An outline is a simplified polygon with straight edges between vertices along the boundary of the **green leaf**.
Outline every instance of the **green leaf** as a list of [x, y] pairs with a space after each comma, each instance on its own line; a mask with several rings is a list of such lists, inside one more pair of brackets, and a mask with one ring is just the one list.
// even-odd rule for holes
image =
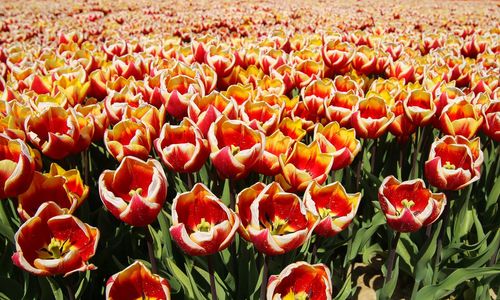
[[190, 279], [175, 263], [175, 261], [171, 258], [167, 258], [166, 263], [169, 270], [180, 283], [182, 286], [187, 298], [192, 299], [196, 299], [190, 280]]
[[373, 218], [371, 223], [368, 224], [364, 227], [358, 230], [355, 235], [351, 246], [350, 253], [348, 253], [348, 260], [351, 261], [356, 257], [360, 249], [362, 249], [367, 242], [369, 241], [376, 231], [381, 225], [385, 223], [385, 218], [382, 213], [378, 212]]
[[417, 261], [415, 265], [415, 280], [422, 281], [425, 277], [427, 272], [427, 268], [429, 264], [434, 256], [436, 249], [437, 244], [436, 242], [439, 235], [441, 228], [442, 224], [441, 222], [434, 228], [432, 236], [420, 251]]
[[498, 203], [498, 199], [500, 198], [500, 180], [496, 180], [493, 187], [490, 192], [487, 198], [486, 205], [486, 209], [484, 210], [488, 211], [493, 205]]
[[423, 287], [416, 295], [416, 299], [440, 299], [445, 297], [450, 294], [455, 290], [457, 286], [466, 281], [476, 277], [480, 277], [496, 275], [500, 274], [500, 265], [495, 265], [497, 266], [490, 267], [474, 268], [458, 269], [453, 272], [441, 282], [437, 284]]
[[75, 294], [75, 298], [80, 300], [89, 282], [90, 277], [91, 273], [88, 269], [84, 274], [82, 279], [80, 279], [78, 287]]
[[[377, 293], [379, 297], [378, 298], [383, 300], [387, 299], [391, 299], [396, 287], [399, 275], [399, 257], [397, 257], [394, 266], [391, 279], [386, 283], [384, 285], [381, 289], [377, 291]], [[383, 275], [386, 276], [386, 274]]]
[[22, 290], [23, 292], [23, 287], [16, 281], [10, 278], [5, 277], [1, 276], [0, 279], [1, 284], [0, 285], [0, 299], [20, 299], [23, 297]]
[[335, 298], [332, 299], [337, 300], [346, 300], [351, 298], [351, 294], [353, 290], [352, 285], [352, 281], [351, 279], [352, 275], [353, 274], [349, 273], [341, 289]]

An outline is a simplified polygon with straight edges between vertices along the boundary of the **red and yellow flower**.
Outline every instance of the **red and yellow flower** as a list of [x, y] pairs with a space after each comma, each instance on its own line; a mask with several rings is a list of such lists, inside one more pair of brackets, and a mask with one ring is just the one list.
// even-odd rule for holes
[[338, 181], [325, 186], [321, 186], [313, 180], [307, 188], [303, 198], [306, 208], [319, 217], [319, 222], [313, 231], [317, 234], [324, 237], [330, 237], [334, 236], [346, 228], [352, 221], [357, 212], [361, 198], [361, 193], [348, 194], [343, 186]]
[[278, 275], [271, 275], [267, 286], [267, 291], [266, 295], [268, 300], [309, 299], [317, 299], [332, 300], [332, 284], [330, 270], [323, 264], [311, 265], [304, 261], [300, 261], [289, 265]]
[[378, 197], [380, 205], [390, 227], [399, 232], [414, 232], [425, 226], [429, 225], [436, 221], [443, 211], [446, 204], [446, 196], [442, 193], [433, 193], [425, 187], [423, 180], [418, 179], [400, 182], [393, 176], [388, 176], [383, 181], [378, 192]]
[[157, 160], [151, 159], [147, 161], [143, 161], [137, 158], [130, 156], [126, 156], [121, 162], [117, 170], [105, 170], [99, 178], [99, 192], [101, 200], [108, 210], [117, 218], [133, 226], [147, 226], [155, 220], [163, 205], [166, 199], [168, 184], [165, 174], [161, 165]]
[[307, 210], [301, 199], [295, 194], [285, 192], [277, 182], [274, 182], [265, 187], [261, 184], [256, 184], [249, 188], [242, 191], [237, 197], [237, 213], [241, 216], [242, 224], [239, 230], [241, 235], [252, 243], [257, 250], [267, 255], [277, 255], [286, 253], [303, 245], [309, 238], [318, 222], [317, 217]]
[[199, 171], [207, 159], [210, 153], [208, 142], [194, 123], [189, 118], [184, 118], [182, 122], [178, 125], [165, 124], [162, 129], [159, 138], [154, 141], [155, 150], [160, 156], [164, 164], [170, 169], [176, 172], [187, 173], [195, 172]]
[[454, 137], [448, 135], [436, 140], [431, 146], [428, 160], [425, 163], [425, 175], [430, 184], [442, 190], [459, 190], [469, 185], [480, 178], [480, 171], [483, 160], [483, 153], [480, 148], [480, 141], [478, 137], [472, 140], [459, 136]]
[[112, 129], [105, 130], [104, 139], [104, 143], [108, 152], [120, 162], [127, 156], [133, 156], [142, 159], [147, 159], [151, 149], [151, 139], [149, 129], [142, 121], [135, 119], [126, 119], [117, 123]]
[[496, 100], [482, 107], [482, 113], [484, 121], [482, 128], [485, 134], [498, 143], [500, 140], [500, 100]]
[[131, 299], [147, 299], [170, 300], [170, 286], [167, 280], [151, 272], [144, 264], [139, 261], [135, 261], [135, 262], [123, 270], [115, 274], [109, 278], [106, 284], [106, 300]]
[[439, 119], [440, 127], [443, 133], [455, 136], [461, 135], [469, 139], [475, 136], [476, 133], [482, 125], [483, 117], [477, 107], [470, 103], [465, 98], [456, 102], [450, 103], [444, 107]]
[[197, 183], [191, 191], [180, 194], [173, 200], [172, 209], [172, 225], [169, 230], [172, 238], [183, 251], [190, 255], [202, 256], [214, 254], [227, 248], [233, 240], [240, 223], [238, 216], [221, 201], [203, 184]]
[[0, 199], [17, 196], [28, 189], [32, 180], [35, 169], [35, 161], [31, 154], [31, 149], [27, 146], [25, 142], [19, 139], [13, 139], [4, 134], [0, 134]]
[[351, 117], [351, 126], [355, 129], [358, 136], [362, 138], [368, 138], [375, 139], [381, 136], [387, 131], [388, 127], [393, 121], [395, 117], [393, 112], [389, 110], [384, 99], [377, 96], [371, 96], [358, 102]]
[[255, 172], [268, 176], [274, 176], [280, 173], [279, 155], [286, 153], [290, 148], [294, 142], [292, 138], [283, 134], [280, 130], [276, 130], [274, 133], [266, 137], [265, 142], [264, 150], [262, 156], [254, 166], [253, 169]]
[[403, 100], [403, 105], [405, 113], [412, 123], [418, 126], [422, 127], [429, 124], [434, 116], [437, 108], [434, 102], [430, 93], [422, 89], [417, 89], [410, 92], [405, 100]]
[[356, 137], [356, 133], [354, 129], [347, 129], [342, 127], [336, 122], [332, 122], [324, 126], [321, 123], [316, 125], [314, 133], [314, 139], [317, 140], [323, 153], [333, 153], [334, 161], [332, 166], [332, 170], [339, 170], [351, 164], [355, 157], [361, 151], [361, 143]]
[[213, 164], [222, 178], [231, 178], [238, 179], [246, 176], [253, 166], [261, 157], [264, 149], [265, 141], [265, 137], [262, 132], [252, 129], [242, 121], [234, 120], [228, 120], [225, 116], [221, 116], [216, 122], [212, 124], [208, 133], [208, 140], [211, 151], [210, 158]]
[[99, 237], [99, 230], [81, 221], [77, 218], [71, 215], [65, 214], [65, 211], [53, 202], [48, 202], [41, 205], [34, 216], [21, 225], [15, 236], [16, 251], [12, 257], [13, 263], [20, 268], [35, 275], [42, 276], [62, 275], [67, 276], [78, 271], [82, 272], [95, 269], [94, 265], [88, 263], [88, 261], [95, 253]]
[[325, 182], [332, 167], [334, 162], [334, 153], [322, 153], [318, 141], [313, 141], [310, 145], [306, 145], [300, 142], [295, 143], [293, 148], [288, 153], [279, 155], [279, 161], [281, 169], [281, 173], [276, 176], [276, 181], [280, 183], [283, 188], [288, 191], [304, 191], [310, 182], [314, 180], [321, 184]]

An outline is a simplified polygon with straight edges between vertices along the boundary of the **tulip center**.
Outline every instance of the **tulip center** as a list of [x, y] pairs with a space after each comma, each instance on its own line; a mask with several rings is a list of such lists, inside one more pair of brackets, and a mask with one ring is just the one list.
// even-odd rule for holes
[[212, 224], [208, 222], [207, 222], [205, 218], [202, 218], [200, 223], [196, 226], [197, 230], [201, 232], [209, 232], [212, 227]]
[[234, 155], [240, 152], [240, 147], [232, 145], [231, 146], [231, 154]]
[[406, 208], [411, 209], [415, 204], [416, 203], [412, 200], [404, 199], [401, 202], [401, 204]]
[[63, 241], [55, 238], [52, 238], [50, 244], [43, 248], [38, 251], [39, 253], [39, 257], [43, 259], [56, 259], [60, 258], [66, 254], [70, 250], [71, 246], [67, 239]]
[[282, 219], [278, 217], [275, 217], [273, 221], [271, 223], [271, 234], [274, 235], [280, 235], [285, 234], [289, 232], [288, 228], [288, 224], [286, 219]]
[[290, 291], [284, 298], [281, 299], [286, 300], [306, 300], [310, 297], [309, 296], [306, 292], [303, 291], [296, 294], [291, 290]]
[[446, 169], [451, 170], [455, 170], [456, 168], [456, 166], [452, 164], [448, 161], [446, 161], [445, 165], [443, 167]]
[[323, 219], [330, 216], [333, 217], [336, 215], [332, 212], [332, 210], [328, 208], [319, 208], [319, 214], [321, 218], [322, 219]]
[[132, 197], [137, 194], [138, 195], [140, 195], [142, 192], [142, 188], [138, 188], [134, 190], [132, 190], [129, 192], [129, 196]]

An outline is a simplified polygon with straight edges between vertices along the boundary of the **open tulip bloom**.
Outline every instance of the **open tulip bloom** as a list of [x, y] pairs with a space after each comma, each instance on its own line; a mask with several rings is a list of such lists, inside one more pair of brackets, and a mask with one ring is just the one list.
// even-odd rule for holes
[[276, 255], [286, 253], [303, 245], [310, 237], [318, 222], [318, 218], [311, 212], [307, 209], [301, 199], [295, 194], [285, 192], [277, 182], [274, 182], [265, 187], [260, 184], [256, 184], [249, 188], [242, 191], [237, 198], [237, 212], [241, 217], [242, 225], [240, 228], [240, 234], [252, 242], [258, 251], [268, 255]]
[[320, 299], [327, 300], [332, 299], [332, 285], [330, 271], [324, 264], [311, 265], [303, 261], [289, 264], [279, 275], [270, 276], [267, 288], [267, 300], [309, 299], [320, 300]]
[[96, 228], [84, 223], [75, 217], [67, 214], [58, 205], [53, 202], [48, 202], [41, 205], [34, 216], [26, 221], [19, 229], [15, 235], [16, 247], [16, 251], [11, 258], [15, 265], [33, 274], [41, 276], [58, 275], [69, 276], [72, 272], [91, 270], [95, 269], [94, 265], [88, 263], [88, 261], [95, 253], [99, 236], [99, 230]]
[[126, 156], [115, 171], [109, 170], [104, 171], [99, 178], [99, 192], [101, 200], [108, 210], [117, 218], [133, 226], [147, 226], [155, 220], [163, 205], [166, 199], [168, 183], [162, 167], [159, 161], [151, 159], [146, 162], [131, 156]]
[[223, 203], [203, 184], [197, 183], [191, 191], [180, 194], [173, 200], [172, 209], [172, 224], [170, 231], [172, 238], [183, 251], [190, 255], [202, 256], [214, 254], [227, 248], [231, 243], [239, 226], [240, 221], [237, 215]]
[[436, 221], [443, 211], [446, 204], [446, 196], [442, 193], [432, 193], [429, 189], [425, 188], [425, 183], [420, 179], [399, 182], [394, 176], [388, 176], [383, 181], [379, 189], [378, 196], [381, 208], [387, 220], [388, 225], [396, 231], [401, 232], [414, 232], [425, 226], [429, 225]]
[[151, 272], [144, 264], [139, 261], [135, 261], [135, 262], [123, 270], [115, 274], [108, 279], [106, 286], [106, 299], [109, 300], [147, 299], [170, 300], [170, 286], [167, 280], [157, 275], [151, 273]]

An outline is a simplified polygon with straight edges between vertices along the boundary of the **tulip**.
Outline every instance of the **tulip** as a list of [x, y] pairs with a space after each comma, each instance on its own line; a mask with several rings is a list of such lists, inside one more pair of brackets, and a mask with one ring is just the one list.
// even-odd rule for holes
[[293, 139], [293, 140], [300, 141], [305, 136], [307, 132], [303, 128], [302, 124], [303, 120], [299, 118], [292, 119], [288, 117], [284, 117], [286, 118], [282, 119], [279, 125], [279, 129], [284, 135], [289, 137]]
[[167, 280], [151, 272], [144, 264], [139, 261], [135, 261], [135, 262], [123, 270], [115, 274], [109, 278], [106, 284], [106, 300], [145, 299], [171, 300], [170, 286]]
[[240, 234], [251, 241], [257, 250], [267, 255], [277, 255], [286, 253], [303, 245], [310, 237], [317, 223], [317, 217], [307, 210], [304, 204], [296, 194], [285, 192], [277, 182], [274, 182], [260, 190], [261, 186], [257, 185], [252, 186], [253, 191], [244, 190], [237, 196], [237, 211], [242, 219], [242, 226], [240, 229]]
[[210, 152], [207, 140], [203, 138], [202, 134], [195, 124], [189, 118], [184, 118], [182, 122], [178, 125], [165, 124], [161, 130], [160, 137], [155, 140], [154, 144], [156, 151], [160, 156], [164, 164], [170, 169], [176, 172], [186, 173], [190, 173], [199, 171], [208, 158]]
[[15, 236], [16, 251], [12, 257], [13, 263], [20, 268], [35, 275], [44, 276], [62, 275], [67, 276], [78, 271], [82, 272], [95, 269], [94, 265], [88, 263], [88, 261], [95, 253], [99, 236], [99, 230], [81, 221], [77, 218], [71, 215], [65, 214], [65, 211], [53, 202], [48, 202], [41, 205], [34, 216], [21, 225]]
[[352, 115], [357, 104], [360, 100], [359, 96], [350, 92], [346, 93], [340, 92], [335, 92], [332, 98], [329, 102], [324, 102], [324, 109], [326, 117], [330, 121], [335, 121], [339, 123], [343, 126], [350, 126]]
[[399, 232], [414, 232], [425, 226], [429, 225], [436, 221], [444, 210], [446, 203], [446, 196], [442, 193], [433, 193], [425, 187], [423, 180], [418, 179], [400, 182], [393, 176], [388, 176], [383, 181], [378, 192], [378, 197], [380, 205], [390, 227]]
[[164, 104], [168, 113], [169, 114], [178, 119], [180, 119], [187, 116], [188, 105], [195, 97], [199, 96], [203, 96], [205, 93], [203, 84], [201, 83], [199, 79], [194, 79], [184, 75], [179, 75], [169, 79], [168, 82], [164, 88], [166, 89], [167, 93]]
[[106, 207], [115, 217], [132, 226], [146, 226], [152, 223], [156, 218], [166, 200], [168, 184], [166, 176], [161, 165], [157, 160], [151, 159], [144, 161], [131, 156], [127, 156], [121, 162], [117, 170], [106, 170], [99, 176], [99, 192], [101, 200]]
[[229, 75], [234, 67], [235, 63], [235, 57], [233, 53], [222, 47], [213, 45], [209, 47], [209, 48], [205, 55], [205, 61], [209, 66], [213, 68], [219, 77], [225, 77]]
[[482, 129], [484, 133], [496, 142], [500, 142], [500, 100], [496, 100], [498, 101], [493, 101], [489, 104], [482, 106], [482, 113], [484, 120]]
[[212, 124], [208, 133], [208, 140], [211, 151], [210, 158], [213, 164], [222, 178], [240, 179], [246, 176], [253, 166], [261, 158], [264, 148], [265, 142], [265, 138], [264, 134], [251, 128], [241, 121], [233, 120], [228, 120], [225, 116], [221, 116], [216, 122]]
[[317, 299], [332, 300], [332, 285], [330, 271], [324, 264], [319, 264], [311, 265], [303, 261], [290, 264], [277, 275], [270, 276], [267, 286], [267, 300], [292, 299]]
[[417, 126], [411, 121], [405, 113], [403, 101], [398, 99], [391, 108], [391, 112], [395, 115], [394, 121], [389, 125], [389, 132], [398, 137], [400, 142], [406, 142], [412, 133], [413, 134], [416, 130]]
[[279, 156], [286, 153], [290, 148], [293, 145], [294, 141], [291, 137], [284, 135], [280, 130], [276, 130], [272, 135], [266, 137], [265, 141], [264, 150], [262, 156], [253, 167], [253, 170], [258, 173], [263, 174], [267, 176], [273, 176], [278, 175], [280, 171]]
[[483, 121], [483, 117], [475, 106], [464, 99], [451, 103], [444, 107], [440, 117], [439, 118], [440, 128], [443, 132], [443, 133], [455, 136], [460, 135], [469, 139], [475, 136]]
[[344, 230], [352, 221], [358, 209], [361, 198], [361, 193], [352, 194], [348, 194], [343, 186], [338, 181], [325, 186], [320, 186], [317, 182], [312, 181], [307, 188], [304, 194], [304, 202], [307, 209], [320, 218], [319, 223], [314, 232], [323, 237], [332, 237]]
[[172, 225], [170, 228], [170, 233], [173, 239], [181, 249], [189, 255], [204, 256], [214, 254], [227, 248], [231, 243], [239, 226], [240, 221], [237, 215], [223, 203], [203, 184], [197, 182], [191, 191], [180, 194], [173, 200], [172, 209]]
[[334, 95], [334, 86], [332, 80], [327, 78], [315, 80], [310, 83], [304, 88], [301, 91], [302, 100], [307, 110], [315, 112], [317, 115], [322, 116], [324, 115], [324, 104], [330, 102]]
[[263, 101], [258, 101], [254, 102], [248, 101], [241, 107], [241, 120], [246, 123], [252, 128], [268, 134], [275, 132], [278, 127], [282, 112], [282, 108], [273, 107], [267, 103]]
[[405, 113], [409, 120], [414, 124], [418, 126], [422, 127], [429, 124], [432, 120], [437, 108], [434, 102], [430, 93], [423, 90], [414, 90], [409, 93], [407, 98], [403, 101], [403, 105]]
[[28, 189], [33, 178], [35, 169], [35, 161], [31, 154], [30, 148], [21, 139], [13, 139], [4, 134], [0, 134], [0, 199], [18, 196]]
[[388, 127], [393, 121], [395, 117], [393, 112], [388, 109], [384, 100], [377, 96], [371, 96], [359, 102], [354, 109], [354, 112], [351, 119], [351, 126], [355, 129], [358, 136], [362, 138], [367, 138], [376, 139], [385, 133]]
[[343, 128], [336, 122], [332, 122], [324, 126], [321, 123], [316, 125], [314, 133], [314, 140], [318, 140], [322, 153], [333, 153], [334, 161], [332, 166], [332, 170], [339, 170], [351, 164], [356, 156], [361, 150], [361, 145], [360, 141], [356, 139], [356, 134], [354, 129], [349, 129]]
[[25, 131], [30, 142], [37, 148], [41, 150], [43, 154], [53, 159], [59, 160], [71, 154], [76, 152], [76, 144], [80, 136], [80, 126], [73, 110], [67, 111], [60, 107], [48, 107], [38, 113], [34, 113], [27, 117], [25, 124]]
[[276, 176], [276, 181], [280, 183], [286, 191], [304, 191], [310, 182], [314, 180], [321, 184], [325, 182], [332, 167], [334, 160], [334, 153], [322, 153], [318, 141], [313, 141], [310, 145], [306, 145], [300, 142], [295, 143], [294, 147], [286, 154], [281, 154], [279, 157], [279, 161], [281, 169], [281, 173]]
[[120, 162], [127, 156], [133, 156], [142, 159], [147, 159], [151, 148], [151, 139], [149, 129], [142, 121], [135, 119], [126, 119], [114, 125], [112, 129], [105, 130], [104, 141], [107, 151]]
[[425, 164], [425, 175], [431, 185], [443, 190], [459, 190], [469, 185], [473, 182], [479, 180], [481, 172], [480, 170], [483, 159], [483, 153], [480, 148], [480, 141], [478, 137], [470, 141], [462, 136], [453, 137], [448, 135], [436, 140], [431, 146], [429, 157]]
[[[32, 217], [36, 212], [40, 206], [48, 201], [52, 201], [71, 215], [84, 201], [88, 197], [89, 187], [84, 185], [78, 170], [74, 169], [66, 171], [55, 163], [51, 165], [50, 173], [42, 173], [35, 171], [33, 178], [29, 187], [26, 191], [18, 196], [18, 207], [17, 209], [21, 219], [26, 220]], [[39, 196], [44, 194], [44, 198]]]
[[323, 59], [326, 65], [331, 68], [336, 72], [340, 71], [348, 66], [353, 58], [354, 50], [351, 44], [345, 43], [338, 40], [332, 40], [327, 43], [322, 47], [322, 51]]
[[238, 115], [238, 109], [236, 103], [226, 97], [222, 94], [216, 91], [214, 91], [208, 95], [201, 97], [196, 97], [189, 102], [188, 107], [188, 115], [191, 120], [196, 123], [205, 138], [206, 137], [210, 128], [211, 124], [217, 120], [219, 116], [224, 115], [230, 119], [236, 119]]

